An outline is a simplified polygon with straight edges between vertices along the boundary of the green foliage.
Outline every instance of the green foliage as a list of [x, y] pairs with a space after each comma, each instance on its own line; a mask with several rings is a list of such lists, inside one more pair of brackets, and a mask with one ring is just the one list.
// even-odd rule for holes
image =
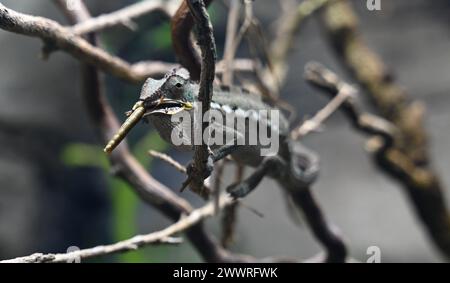
[[61, 154], [61, 159], [64, 164], [68, 166], [79, 167], [87, 167], [85, 166], [94, 167], [98, 167], [104, 169], [108, 169], [108, 162], [107, 158], [100, 147], [82, 143], [72, 143], [67, 145], [66, 145]]
[[[114, 222], [113, 224], [114, 240], [116, 241], [123, 240], [136, 235], [138, 231], [137, 223], [137, 211], [139, 200], [128, 184], [123, 181], [116, 178], [108, 178], [110, 179], [109, 183], [111, 188], [111, 196], [113, 211]], [[120, 262], [144, 262], [144, 255], [141, 250], [137, 250], [121, 254], [118, 256]]]
[[150, 41], [149, 44], [151, 46], [156, 50], [165, 50], [170, 48], [172, 43], [170, 29], [170, 23], [166, 22], [151, 30], [148, 37]]

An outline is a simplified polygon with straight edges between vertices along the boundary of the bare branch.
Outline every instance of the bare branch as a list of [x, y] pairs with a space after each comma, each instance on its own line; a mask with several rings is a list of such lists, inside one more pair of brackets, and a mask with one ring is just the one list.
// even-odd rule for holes
[[[213, 83], [215, 76], [216, 49], [212, 27], [206, 8], [205, 3], [201, 0], [190, 0], [186, 2], [190, 10], [196, 26], [197, 36], [201, 50], [202, 60], [200, 78], [200, 85], [198, 98], [202, 108], [201, 115], [198, 120], [201, 124], [201, 134], [205, 133], [209, 128], [209, 117], [206, 117], [206, 121], [203, 121], [203, 119], [210, 108], [210, 104], [213, 92]], [[200, 192], [205, 178], [204, 172], [209, 172], [208, 164], [208, 160], [210, 156], [210, 150], [208, 145], [202, 138], [202, 145], [194, 146], [194, 156], [193, 165], [189, 173], [189, 177], [192, 189], [195, 191]], [[209, 133], [205, 134], [209, 137]]]
[[91, 248], [73, 251], [72, 252], [56, 254], [48, 254], [36, 253], [28, 256], [5, 260], [0, 261], [0, 263], [69, 263], [76, 262], [79, 260], [97, 257], [123, 252], [136, 250], [141, 247], [153, 244], [178, 244], [182, 243], [182, 239], [169, 237], [163, 238], [160, 237], [165, 230], [145, 235], [137, 235], [132, 238], [109, 245], [102, 245]]
[[343, 111], [357, 130], [372, 136], [379, 136], [383, 138], [383, 146], [385, 149], [392, 146], [395, 134], [397, 130], [393, 124], [382, 118], [363, 112], [356, 103], [357, 96], [356, 91], [352, 86], [342, 80], [334, 73], [318, 63], [308, 63], [305, 69], [305, 77], [308, 82], [317, 87], [325, 91], [334, 100], [343, 93], [350, 92], [351, 94], [347, 96], [347, 99], [343, 100], [339, 109]]
[[[138, 235], [126, 240], [109, 245], [96, 246], [92, 248], [79, 250], [61, 254], [34, 254], [29, 256], [0, 261], [0, 263], [40, 263], [44, 262], [48, 263], [71, 262], [78, 260], [107, 255], [122, 252], [135, 250], [141, 247], [153, 244], [163, 243], [164, 244], [177, 244], [181, 243], [181, 238], [171, 238], [174, 234], [182, 232], [195, 225], [201, 221], [213, 215], [214, 215], [214, 203], [209, 203], [203, 207], [195, 210], [186, 216], [182, 216], [179, 221], [160, 231], [144, 235]], [[219, 202], [219, 207], [222, 208], [228, 206], [234, 202], [230, 197], [222, 196]]]
[[223, 83], [230, 86], [233, 82], [233, 68], [232, 63], [234, 59], [236, 50], [235, 42], [237, 27], [239, 20], [240, 4], [239, 0], [231, 0], [230, 4], [230, 8], [228, 16], [226, 37], [225, 41], [224, 54], [224, 62], [225, 70], [223, 73]]
[[81, 37], [76, 35], [68, 28], [62, 26], [53, 20], [24, 14], [11, 10], [0, 3], [0, 28], [12, 32], [34, 37], [41, 38], [45, 44], [44, 56], [48, 55], [48, 52], [58, 49], [63, 50], [81, 61], [94, 66], [106, 72], [125, 80], [136, 83], [141, 82], [150, 76], [161, 76], [171, 69], [174, 65], [161, 62], [156, 62], [157, 64], [153, 66], [153, 62], [149, 62], [132, 65], [125, 61], [106, 52], [102, 49], [94, 46]]
[[346, 86], [340, 88], [339, 92], [331, 101], [312, 118], [305, 121], [297, 128], [291, 132], [291, 138], [295, 140], [300, 139], [305, 136], [314, 131], [318, 130], [325, 121], [334, 113], [340, 108], [343, 103], [344, 103], [353, 96], [355, 92], [354, 88], [348, 85], [344, 85]]
[[287, 10], [281, 17], [275, 37], [271, 42], [269, 54], [270, 56], [271, 68], [266, 68], [262, 75], [262, 79], [265, 83], [267, 88], [276, 96], [279, 94], [279, 88], [285, 80], [288, 67], [286, 63], [289, 53], [292, 49], [296, 36], [307, 19], [322, 8], [328, 3], [335, 0], [304, 0], [297, 6], [295, 10]]
[[166, 162], [172, 166], [180, 172], [186, 174], [187, 172], [187, 171], [186, 167], [182, 165], [178, 162], [168, 155], [157, 151], [151, 150], [148, 152], [152, 157], [157, 158]]
[[244, 21], [233, 41], [230, 45], [229, 54], [233, 56], [236, 52], [242, 40], [247, 33], [254, 19], [253, 18], [253, 11], [252, 0], [244, 0], [245, 16]]
[[423, 222], [434, 242], [446, 256], [450, 258], [450, 214], [443, 195], [444, 189], [437, 174], [430, 164], [430, 158], [427, 146], [427, 134], [423, 125], [424, 115], [424, 108], [420, 102], [412, 101], [403, 87], [396, 84], [382, 59], [366, 44], [359, 31], [357, 16], [354, 12], [349, 1], [339, 0], [329, 4], [323, 12], [323, 24], [331, 44], [345, 65], [359, 82], [367, 91], [374, 105], [382, 115], [396, 126], [398, 130], [394, 138], [395, 151], [382, 156], [377, 162], [381, 170], [401, 183], [410, 197], [420, 218]]
[[94, 18], [91, 18], [87, 20], [70, 27], [72, 32], [78, 35], [84, 34], [92, 32], [96, 32], [118, 25], [122, 25], [140, 17], [147, 15], [152, 12], [159, 11], [164, 12], [169, 18], [174, 14], [177, 7], [179, 6], [180, 0], [144, 0], [146, 1], [141, 1], [116, 11], [106, 14], [102, 14]]
[[[258, 63], [251, 59], [243, 58], [238, 58], [231, 61], [230, 68], [234, 71], [251, 73], [255, 72], [258, 67]], [[221, 73], [223, 74], [228, 68], [227, 64], [224, 59], [216, 63], [216, 73]]]

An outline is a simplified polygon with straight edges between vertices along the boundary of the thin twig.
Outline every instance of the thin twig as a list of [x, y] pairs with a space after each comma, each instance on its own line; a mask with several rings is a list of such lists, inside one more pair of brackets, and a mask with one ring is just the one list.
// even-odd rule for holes
[[[244, 58], [235, 58], [231, 63], [230, 68], [234, 70], [233, 71], [253, 73], [256, 69], [258, 64], [255, 60]], [[222, 60], [216, 63], [216, 73], [222, 73], [222, 74], [228, 69], [228, 65], [227, 67], [226, 64], [225, 60]]]
[[223, 58], [225, 69], [222, 80], [224, 84], [228, 85], [232, 85], [233, 81], [233, 61], [235, 56], [236, 50], [235, 43], [237, 27], [239, 20], [240, 4], [239, 0], [231, 0], [230, 5], [227, 24], [227, 29], [225, 42], [224, 53], [224, 60]]
[[319, 129], [327, 119], [339, 109], [343, 103], [352, 98], [355, 92], [354, 88], [348, 85], [344, 85], [346, 86], [340, 88], [339, 93], [323, 108], [318, 112], [311, 118], [305, 121], [297, 128], [291, 131], [291, 137], [294, 141], [302, 138], [310, 133]]
[[357, 130], [372, 136], [379, 136], [383, 138], [383, 148], [391, 147], [397, 130], [393, 124], [382, 118], [363, 112], [357, 104], [357, 96], [354, 88], [350, 85], [339, 78], [336, 74], [329, 70], [319, 63], [311, 62], [306, 65], [305, 70], [305, 77], [308, 82], [326, 92], [331, 98], [333, 100], [344, 92], [351, 91], [351, 95], [341, 102], [339, 109], [347, 116]]
[[247, 33], [247, 32], [252, 24], [253, 18], [253, 11], [252, 0], [244, 0], [244, 6], [245, 16], [244, 21], [237, 34], [234, 38], [232, 42], [230, 42], [230, 46], [228, 50], [229, 57], [233, 56], [234, 57], [237, 50], [242, 40]]
[[179, 6], [181, 0], [144, 0], [146, 1], [141, 1], [116, 11], [106, 14], [102, 14], [94, 18], [91, 18], [87, 20], [70, 27], [73, 33], [79, 35], [93, 32], [97, 32], [117, 25], [121, 25], [143, 16], [147, 15], [152, 12], [159, 11], [164, 12], [169, 18], [175, 13], [175, 9]]
[[[0, 261], [0, 263], [35, 263], [44, 262], [48, 263], [71, 262], [78, 260], [107, 255], [122, 252], [135, 250], [141, 247], [153, 244], [163, 243], [164, 244], [177, 244], [181, 243], [181, 238], [172, 238], [173, 235], [184, 231], [210, 216], [214, 215], [214, 207], [213, 203], [209, 203], [201, 208], [194, 210], [186, 216], [181, 217], [179, 221], [160, 231], [144, 235], [138, 235], [126, 240], [109, 245], [102, 245], [91, 248], [74, 251], [66, 253], [54, 254], [43, 254], [39, 253], [24, 257]], [[226, 207], [234, 202], [233, 199], [227, 196], [224, 196], [220, 198], [219, 204], [220, 208]]]
[[186, 167], [182, 165], [167, 154], [152, 150], [151, 150], [148, 152], [152, 157], [157, 158], [166, 162], [172, 166], [180, 172], [186, 174], [187, 172], [187, 171]]
[[108, 245], [103, 245], [81, 250], [76, 250], [65, 253], [54, 254], [50, 253], [49, 254], [37, 253], [27, 256], [4, 260], [1, 260], [0, 263], [77, 263], [84, 259], [93, 258], [123, 252], [135, 250], [141, 247], [154, 244], [182, 244], [182, 238], [175, 238], [171, 237], [154, 240], [156, 239], [153, 234], [160, 233], [158, 232], [150, 234], [144, 235], [139, 235], [127, 240]]
[[287, 11], [280, 17], [281, 19], [274, 39], [271, 41], [270, 52], [272, 68], [266, 68], [262, 79], [267, 82], [267, 86], [274, 94], [278, 95], [279, 91], [279, 86], [285, 81], [288, 65], [286, 64], [288, 56], [294, 45], [295, 37], [304, 25], [305, 20], [325, 6], [328, 3], [334, 0], [304, 0], [292, 11]]
[[[151, 157], [157, 158], [167, 163], [176, 169], [180, 172], [184, 174], [187, 174], [188, 172], [187, 168], [174, 159], [168, 155], [167, 154], [152, 150], [148, 152]], [[209, 196], [210, 192], [215, 192], [207, 185], [205, 180], [203, 186], [202, 191], [207, 192], [205, 193]], [[216, 202], [217, 206], [215, 207], [218, 207], [218, 198]]]

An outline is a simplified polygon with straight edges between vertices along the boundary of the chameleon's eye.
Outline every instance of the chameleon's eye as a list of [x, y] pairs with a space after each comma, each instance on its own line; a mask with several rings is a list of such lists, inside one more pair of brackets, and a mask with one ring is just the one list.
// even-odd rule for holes
[[180, 83], [176, 83], [176, 85], [174, 85], [178, 88], [181, 88], [182, 86], [182, 84]]

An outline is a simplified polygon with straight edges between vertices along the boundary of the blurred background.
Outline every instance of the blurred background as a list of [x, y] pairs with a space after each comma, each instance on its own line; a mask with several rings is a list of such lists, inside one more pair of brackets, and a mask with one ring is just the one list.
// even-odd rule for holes
[[[0, 31], [0, 260], [40, 252], [64, 252], [70, 245], [84, 248], [118, 241], [139, 233], [146, 233], [164, 228], [170, 222], [135, 196], [126, 184], [108, 176], [108, 165], [89, 123], [80, 94], [79, 63], [64, 52], [55, 52], [46, 62], [39, 58], [41, 42], [36, 39]], [[303, 143], [319, 153], [321, 160], [321, 175], [313, 189], [327, 217], [339, 227], [347, 240], [352, 256], [364, 262], [368, 257], [366, 251], [369, 246], [380, 246], [382, 262], [438, 262], [444, 260], [429, 240], [401, 188], [376, 170], [364, 149], [365, 139], [349, 128], [347, 121], [338, 113], [327, 123], [323, 133], [308, 136]], [[362, 32], [369, 45], [379, 54], [394, 72], [399, 83], [405, 86], [413, 98], [423, 101], [427, 108], [426, 124], [430, 137], [430, 148], [437, 171], [441, 174], [449, 203], [450, 175], [446, 172], [450, 166], [450, 95], [450, 55], [450, 31], [449, 2], [444, 0], [382, 0], [382, 11], [368, 12], [365, 0], [358, 0], [352, 2], [360, 18]], [[297, 227], [288, 216], [280, 191], [272, 180], [266, 180], [245, 202], [265, 215], [261, 218], [245, 208], [240, 209], [236, 238], [232, 250], [260, 257], [283, 255], [305, 259], [315, 255], [321, 250], [306, 227]], [[317, 19], [309, 20], [297, 40], [290, 61], [290, 71], [281, 96], [297, 109], [300, 117], [310, 116], [326, 104], [327, 99], [305, 84], [301, 76], [305, 64], [312, 59], [323, 63], [345, 78], [349, 79], [327, 44]], [[139, 28], [135, 33], [120, 26], [103, 32], [101, 38], [108, 51], [133, 62], [145, 59], [175, 62], [169, 32], [169, 25], [162, 15], [154, 13], [137, 21]], [[165, 151], [184, 164], [190, 160], [190, 155], [171, 150], [150, 127], [139, 126], [131, 133], [130, 142], [137, 157], [157, 179], [176, 191], [185, 177], [166, 164], [150, 158], [145, 152], [149, 149]], [[100, 258], [94, 261], [139, 262], [196, 262], [202, 260], [187, 241], [179, 246], [148, 247], [136, 252]], [[106, 76], [107, 94], [120, 118], [136, 99], [141, 87]], [[47, 17], [66, 25], [64, 17], [51, 1], [3, 0], [4, 5], [20, 12]], [[269, 39], [280, 11], [277, 1], [257, 0], [254, 5], [256, 15], [262, 22]], [[216, 1], [209, 9], [213, 23], [219, 56], [223, 54], [227, 9], [222, 1]], [[114, 11], [134, 2], [130, 0], [85, 0], [93, 15]], [[208, 226], [218, 236], [220, 231], [218, 217], [208, 220]], [[182, 195], [196, 206], [203, 204], [196, 195], [186, 192]], [[248, 55], [247, 48], [243, 43], [237, 57]], [[224, 177], [227, 184], [234, 168], [229, 167]]]

